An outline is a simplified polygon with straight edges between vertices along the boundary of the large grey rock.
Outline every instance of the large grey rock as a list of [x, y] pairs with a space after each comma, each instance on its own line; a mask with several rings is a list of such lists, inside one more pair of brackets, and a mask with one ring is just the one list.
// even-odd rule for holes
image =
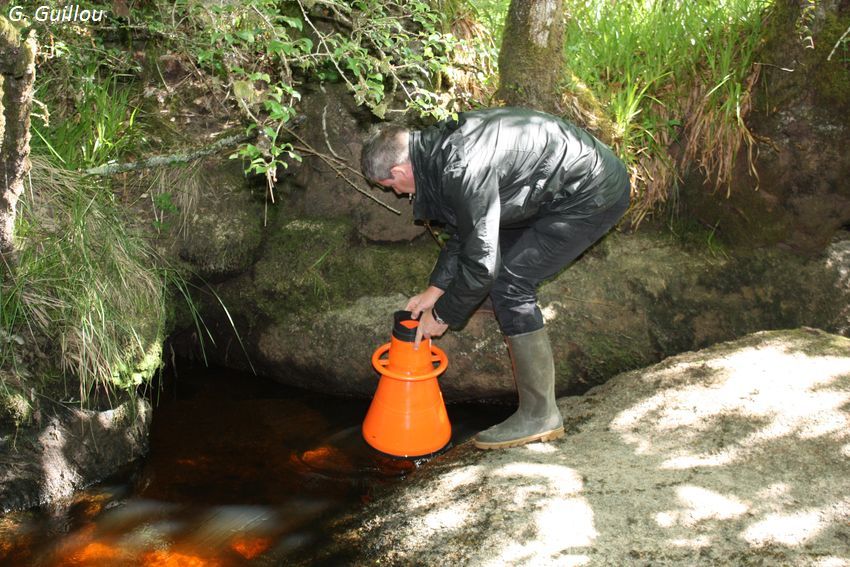
[[59, 413], [45, 420], [43, 425], [0, 434], [0, 512], [28, 508], [68, 497], [74, 492], [106, 478], [128, 463], [142, 456], [147, 452], [152, 410], [148, 402], [140, 399], [133, 402], [127, 402], [113, 409], [99, 412], [72, 408], [59, 408]]
[[[582, 392], [620, 372], [646, 366], [667, 356], [739, 337], [758, 330], [807, 326], [838, 330], [840, 306], [850, 304], [850, 294], [835, 287], [839, 272], [820, 261], [806, 261], [786, 252], [759, 252], [738, 256], [713, 255], [709, 250], [687, 250], [666, 235], [647, 232], [628, 235], [614, 234], [540, 290], [540, 303], [550, 330], [557, 369], [557, 390], [561, 394]], [[393, 312], [404, 307], [407, 299], [424, 286], [437, 250], [433, 245], [363, 245], [350, 237], [351, 225], [327, 221], [285, 220], [272, 227], [263, 254], [252, 270], [215, 288], [235, 318], [241, 339], [257, 372], [303, 388], [346, 395], [372, 396], [377, 377], [369, 362], [373, 351], [390, 339]], [[489, 398], [515, 395], [507, 352], [492, 312], [478, 312], [462, 331], [451, 331], [434, 343], [447, 352], [450, 364], [440, 383], [448, 400]], [[204, 311], [217, 335], [218, 348], [208, 349], [208, 357], [230, 366], [247, 367], [244, 354], [216, 300]]]
[[292, 563], [418, 565], [846, 565], [850, 557], [850, 340], [811, 329], [759, 333], [701, 351], [674, 356], [652, 367], [622, 374], [582, 396], [559, 399], [569, 435], [559, 441], [494, 452], [477, 451], [468, 443], [449, 451], [385, 492], [364, 509], [327, 526], [331, 541], [287, 560]]

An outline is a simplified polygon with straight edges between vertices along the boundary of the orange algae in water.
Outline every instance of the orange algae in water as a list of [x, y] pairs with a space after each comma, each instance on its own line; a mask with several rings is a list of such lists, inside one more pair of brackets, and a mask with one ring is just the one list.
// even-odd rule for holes
[[145, 567], [221, 567], [221, 562], [216, 560], [193, 555], [189, 555], [177, 552], [165, 551], [156, 551], [145, 554], [141, 563]]
[[352, 470], [352, 464], [343, 452], [333, 447], [327, 446], [321, 446], [321, 447], [303, 452], [300, 457], [301, 461], [312, 468], [327, 469], [348, 470]]
[[88, 544], [72, 556], [70, 560], [72, 564], [85, 565], [104, 565], [117, 559], [121, 556], [121, 553], [116, 547], [99, 542], [93, 542]]
[[243, 557], [248, 560], [254, 559], [268, 549], [271, 544], [270, 540], [265, 538], [239, 538], [232, 542], [231, 547], [234, 551]]

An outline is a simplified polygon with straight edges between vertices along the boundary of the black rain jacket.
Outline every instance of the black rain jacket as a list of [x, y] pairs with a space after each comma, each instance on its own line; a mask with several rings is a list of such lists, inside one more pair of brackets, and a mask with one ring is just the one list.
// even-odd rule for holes
[[416, 220], [444, 222], [454, 232], [441, 252], [429, 283], [446, 291], [434, 306], [440, 317], [453, 328], [461, 327], [489, 291], [500, 268], [499, 229], [526, 226], [547, 215], [574, 219], [585, 218], [613, 206], [628, 187], [628, 176], [624, 165], [608, 147], [578, 127], [548, 114], [521, 108], [497, 108], [460, 114], [457, 120], [444, 121], [422, 131], [410, 133], [409, 149], [416, 188], [413, 212]]

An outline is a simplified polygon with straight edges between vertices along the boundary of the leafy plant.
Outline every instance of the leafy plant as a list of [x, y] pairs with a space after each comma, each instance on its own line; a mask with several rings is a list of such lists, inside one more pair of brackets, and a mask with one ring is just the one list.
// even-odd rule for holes
[[[139, 109], [133, 105], [134, 94], [131, 87], [121, 84], [115, 75], [98, 76], [97, 67], [91, 67], [81, 78], [81, 84], [78, 88], [79, 96], [75, 113], [65, 116], [58, 114], [49, 122], [44, 115], [37, 115], [41, 120], [41, 125], [32, 125], [34, 136], [33, 145], [37, 152], [42, 145], [45, 153], [50, 153], [66, 167], [72, 169], [83, 169], [100, 165], [119, 158], [143, 145], [145, 141], [145, 136], [136, 121]], [[48, 84], [38, 87], [37, 96], [41, 96], [49, 89]]]
[[[172, 9], [172, 26], [158, 27], [156, 32], [177, 39], [172, 45], [203, 70], [220, 79], [225, 99], [236, 105], [248, 121], [247, 132], [255, 136], [255, 140], [240, 147], [231, 157], [244, 160], [248, 172], [265, 175], [272, 201], [277, 172], [301, 158], [288, 133], [288, 125], [297, 113], [301, 86], [305, 81], [344, 82], [357, 103], [369, 107], [379, 118], [413, 109], [418, 113], [443, 119], [470, 102], [463, 89], [467, 84], [457, 79], [447, 86], [445, 80], [453, 71], [454, 54], [464, 53], [464, 66], [470, 68], [492, 56], [492, 51], [482, 47], [485, 37], [474, 34], [459, 38], [427, 1], [387, 2], [372, 0], [312, 2], [305, 0], [283, 3], [270, 0], [260, 0], [248, 3], [223, 3], [177, 2]], [[456, 89], [453, 95], [444, 93], [445, 86]]]

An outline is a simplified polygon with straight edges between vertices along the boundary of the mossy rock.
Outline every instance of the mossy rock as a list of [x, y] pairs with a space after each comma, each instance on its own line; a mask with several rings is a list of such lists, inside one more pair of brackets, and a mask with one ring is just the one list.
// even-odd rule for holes
[[759, 330], [791, 328], [802, 324], [835, 331], [840, 323], [836, 307], [848, 303], [845, 295], [839, 288], [837, 271], [826, 269], [819, 263], [806, 262], [795, 256], [778, 252], [757, 251], [728, 259], [711, 269], [673, 281], [660, 293], [653, 297], [646, 314], [654, 331], [655, 344], [663, 356], [703, 347]]
[[[561, 394], [583, 392], [620, 372], [646, 366], [666, 356], [728, 340], [759, 329], [807, 326], [836, 330], [844, 306], [850, 306], [850, 296], [839, 289], [837, 270], [781, 251], [726, 257], [714, 249], [697, 250], [662, 232], [649, 231], [628, 235], [612, 234], [539, 290], [539, 301], [552, 341], [556, 367], [556, 390]], [[393, 311], [403, 308], [408, 297], [422, 289], [437, 251], [433, 244], [391, 245], [363, 244], [353, 237], [351, 225], [344, 221], [289, 219], [279, 221], [262, 258], [251, 272], [215, 288], [234, 316], [255, 369], [260, 373], [299, 387], [345, 395], [368, 396], [374, 392], [376, 374], [369, 363], [373, 350], [389, 340]], [[439, 381], [447, 401], [511, 397], [515, 391], [507, 351], [492, 312], [474, 313], [464, 329], [447, 333], [435, 343], [449, 354], [450, 367]], [[235, 367], [248, 367], [227, 322], [214, 325], [225, 348], [211, 353], [213, 359]]]
[[249, 273], [220, 288], [223, 298], [239, 312], [246, 312], [238, 306], [251, 305], [252, 317], [281, 322], [298, 315], [312, 316], [333, 309], [339, 309], [363, 296], [395, 292], [414, 293], [425, 285], [438, 250], [435, 244], [429, 242], [366, 244], [359, 239], [349, 219], [312, 219], [296, 218], [281, 214], [275, 225], [268, 228], [262, 256], [253, 266]]
[[251, 193], [249, 183], [237, 162], [226, 162], [222, 164], [211, 163], [199, 170], [193, 170], [188, 174], [198, 179], [188, 179], [174, 187], [175, 198], [187, 203], [181, 212], [183, 218], [174, 218], [170, 238], [175, 239], [179, 258], [186, 262], [190, 270], [206, 279], [218, 280], [240, 273], [252, 265], [262, 244], [264, 216], [262, 198]]

